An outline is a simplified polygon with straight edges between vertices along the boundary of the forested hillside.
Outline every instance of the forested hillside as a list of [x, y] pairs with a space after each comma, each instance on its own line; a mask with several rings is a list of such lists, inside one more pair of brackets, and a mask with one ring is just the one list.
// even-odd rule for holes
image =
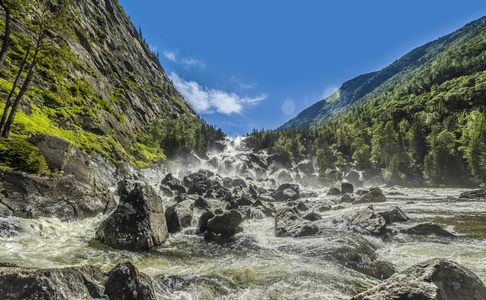
[[278, 154], [288, 163], [295, 159], [316, 156], [321, 168], [321, 176], [330, 180], [334, 179], [331, 175], [335, 165], [355, 164], [358, 169], [382, 168], [388, 183], [402, 184], [461, 185], [486, 183], [486, 18], [483, 17], [452, 34], [417, 49], [380, 72], [366, 75], [363, 79], [376, 76], [404, 60], [408, 60], [415, 53], [427, 51], [427, 59], [415, 60], [413, 68], [406, 68], [352, 103], [345, 105], [339, 113], [326, 111], [318, 118], [324, 122], [317, 126], [301, 128], [287, 128], [277, 131], [254, 131], [251, 136], [254, 144], [259, 148], [267, 148]]
[[[1, 154], [0, 165], [7, 168], [18, 168], [14, 161], [27, 160], [32, 154], [21, 153], [20, 149], [29, 148], [27, 139], [36, 134], [45, 134], [59, 136], [73, 143], [89, 154], [100, 153], [115, 162], [128, 161], [138, 166], [147, 166], [165, 158], [169, 154], [183, 150], [204, 152], [210, 141], [222, 137], [223, 133], [201, 119], [176, 89], [160, 64], [156, 53], [150, 50], [142, 35], [142, 31], [135, 28], [117, 0], [0, 0], [0, 32], [2, 36], [2, 49], [0, 75], [0, 116], [6, 116], [1, 126], [0, 150]], [[7, 102], [9, 107], [18, 108], [11, 124], [4, 112]]]

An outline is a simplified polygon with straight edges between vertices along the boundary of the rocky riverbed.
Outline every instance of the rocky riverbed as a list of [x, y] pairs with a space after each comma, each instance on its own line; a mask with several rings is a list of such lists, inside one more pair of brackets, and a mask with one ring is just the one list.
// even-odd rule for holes
[[[468, 299], [479, 299], [486, 279], [486, 202], [483, 197], [458, 198], [466, 189], [413, 189], [396, 187], [360, 188], [344, 185], [330, 192], [330, 186], [319, 185], [313, 162], [302, 162], [289, 171], [285, 170], [264, 153], [254, 153], [245, 147], [244, 141], [236, 139], [223, 142], [204, 158], [191, 157], [172, 165], [139, 171], [127, 167], [123, 172], [100, 160], [91, 160], [91, 166], [99, 173], [100, 183], [109, 187], [120, 203], [116, 211], [113, 206], [104, 214], [66, 220], [65, 212], [61, 219], [47, 216], [28, 219], [11, 216], [17, 214], [5, 208], [0, 219], [1, 237], [0, 262], [8, 263], [0, 268], [0, 283], [4, 283], [6, 274], [24, 272], [8, 265], [13, 264], [26, 268], [63, 268], [90, 265], [100, 269], [90, 270], [97, 293], [101, 295], [112, 288], [109, 276], [121, 268], [126, 273], [135, 272], [130, 265], [117, 265], [129, 261], [139, 270], [142, 291], [147, 285], [157, 299], [348, 299], [380, 284], [392, 293], [394, 281], [403, 281], [405, 288], [413, 285], [427, 300], [438, 295], [463, 291], [433, 291], [429, 282], [447, 277], [454, 282], [467, 282], [467, 291], [474, 291]], [[421, 279], [426, 285], [405, 282], [402, 278], [416, 277], [413, 266], [427, 261], [433, 277]], [[379, 299], [371, 291], [355, 299]], [[127, 281], [115, 284], [120, 287], [134, 285]], [[150, 290], [144, 297], [135, 299], [152, 299]], [[148, 284], [144, 274], [150, 275], [152, 287]], [[78, 269], [69, 269], [68, 274], [78, 274]]]

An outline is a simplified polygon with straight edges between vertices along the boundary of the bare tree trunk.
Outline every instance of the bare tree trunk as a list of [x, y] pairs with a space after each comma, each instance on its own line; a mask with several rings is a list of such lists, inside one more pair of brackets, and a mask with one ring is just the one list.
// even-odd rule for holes
[[12, 125], [16, 112], [21, 101], [23, 96], [27, 90], [29, 86], [31, 80], [37, 63], [38, 55], [42, 41], [43, 39], [39, 38], [33, 58], [33, 60], [31, 64], [26, 78], [13, 104], [6, 123], [1, 135], [3, 137], [9, 138], [11, 126]]
[[27, 49], [26, 54], [23, 60], [16, 77], [11, 90], [6, 100], [4, 112], [3, 111], [2, 117], [0, 121], [0, 134], [2, 131], [2, 129], [5, 124], [7, 117], [8, 113], [8, 109], [11, 107], [12, 103], [11, 104], [12, 97], [15, 92], [17, 85], [22, 73], [26, 63], [29, 55], [30, 49]]
[[3, 60], [7, 51], [10, 39], [11, 25], [11, 20], [10, 9], [3, 2], [0, 2], [0, 6], [2, 6], [5, 11], [5, 32], [4, 34], [2, 47], [0, 51], [0, 66], [4, 65], [3, 64]]

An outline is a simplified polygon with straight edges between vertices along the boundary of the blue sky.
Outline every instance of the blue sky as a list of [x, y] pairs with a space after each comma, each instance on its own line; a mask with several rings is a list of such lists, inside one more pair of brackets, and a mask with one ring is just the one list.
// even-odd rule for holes
[[412, 0], [406, 1], [344, 1], [304, 0], [300, 1], [276, 0], [206, 0], [179, 0], [175, 1], [157, 0], [118, 0], [136, 27], [141, 27], [144, 37], [154, 51], [159, 52], [162, 65], [177, 87], [206, 121], [221, 128], [230, 136], [243, 135], [255, 128], [275, 129], [307, 107], [329, 95], [344, 82], [361, 74], [379, 70], [416, 47], [449, 33], [486, 14], [486, 1], [465, 0], [461, 1]]

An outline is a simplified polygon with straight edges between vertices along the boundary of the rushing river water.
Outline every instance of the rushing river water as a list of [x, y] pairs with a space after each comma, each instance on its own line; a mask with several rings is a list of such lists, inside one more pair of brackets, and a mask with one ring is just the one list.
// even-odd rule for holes
[[[377, 284], [379, 280], [344, 266], [324, 255], [330, 249], [343, 242], [341, 232], [330, 228], [330, 234], [301, 238], [283, 238], [274, 236], [274, 218], [248, 219], [242, 224], [243, 232], [239, 233], [232, 242], [221, 245], [204, 241], [203, 237], [196, 235], [194, 231], [200, 211], [196, 210], [193, 227], [176, 234], [172, 234], [164, 245], [148, 252], [134, 252], [115, 250], [94, 241], [95, 230], [106, 216], [70, 222], [61, 222], [55, 219], [20, 220], [26, 232], [16, 237], [0, 239], [0, 261], [15, 263], [24, 266], [47, 268], [89, 264], [109, 270], [119, 262], [130, 260], [141, 270], [153, 278], [158, 298], [163, 299], [348, 299], [353, 295]], [[388, 201], [373, 205], [378, 212], [398, 205], [413, 221], [437, 223], [457, 235], [457, 238], [443, 238], [428, 236], [397, 235], [391, 240], [384, 241], [380, 238], [363, 236], [376, 247], [377, 259], [393, 263], [399, 271], [430, 258], [441, 257], [455, 261], [469, 268], [486, 283], [486, 201], [459, 199], [458, 195], [464, 190], [456, 189], [425, 189], [383, 188]], [[323, 222], [333, 226], [331, 220], [355, 212], [369, 205], [342, 204], [341, 209], [322, 212]], [[334, 198], [325, 195], [327, 188], [315, 190], [319, 196], [308, 199], [308, 205], [312, 207], [313, 202], [325, 202]], [[173, 199], [165, 197], [166, 206], [173, 204]]]

